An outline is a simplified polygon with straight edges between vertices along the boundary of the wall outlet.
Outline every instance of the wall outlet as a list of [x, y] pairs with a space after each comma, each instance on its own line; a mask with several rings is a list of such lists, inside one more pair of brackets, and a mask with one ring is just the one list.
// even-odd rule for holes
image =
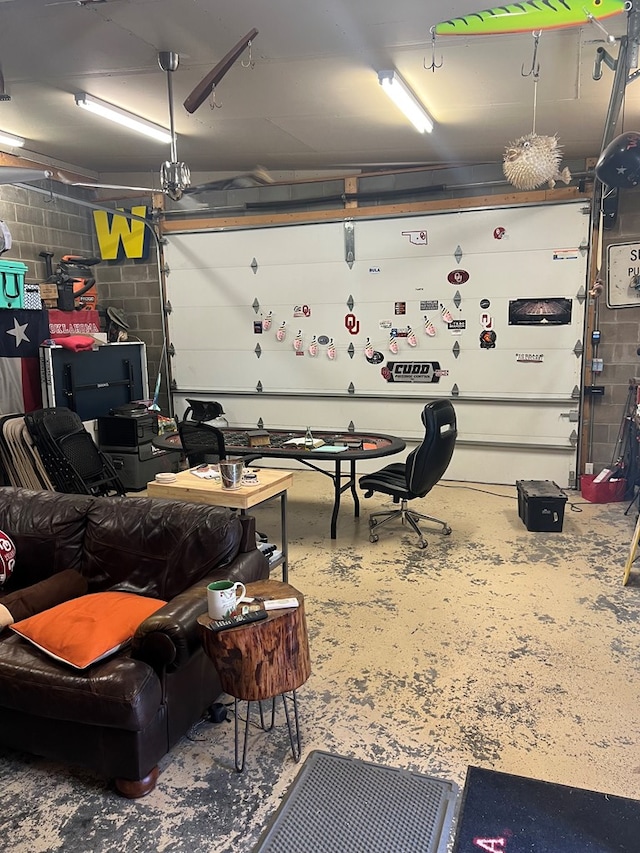
[[589, 475], [593, 474], [593, 463], [589, 462], [585, 463], [585, 474]]

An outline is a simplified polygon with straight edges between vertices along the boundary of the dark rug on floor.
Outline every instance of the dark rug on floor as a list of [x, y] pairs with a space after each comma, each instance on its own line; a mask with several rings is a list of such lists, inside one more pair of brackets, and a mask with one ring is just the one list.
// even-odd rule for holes
[[479, 768], [470, 766], [467, 773], [453, 853], [480, 853], [484, 850], [490, 853], [637, 853], [640, 848], [640, 801]]
[[310, 754], [284, 799], [273, 820], [255, 848], [255, 853], [376, 853], [441, 853], [446, 849], [456, 798], [457, 786], [453, 783], [404, 770], [392, 768], [317, 750]]

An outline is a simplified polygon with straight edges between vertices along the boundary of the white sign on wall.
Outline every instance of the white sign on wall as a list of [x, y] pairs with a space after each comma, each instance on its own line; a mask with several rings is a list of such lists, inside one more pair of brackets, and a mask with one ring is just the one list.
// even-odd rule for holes
[[640, 305], [640, 243], [626, 243], [624, 244], [613, 244], [608, 247], [607, 254], [607, 306], [611, 308], [633, 307]]

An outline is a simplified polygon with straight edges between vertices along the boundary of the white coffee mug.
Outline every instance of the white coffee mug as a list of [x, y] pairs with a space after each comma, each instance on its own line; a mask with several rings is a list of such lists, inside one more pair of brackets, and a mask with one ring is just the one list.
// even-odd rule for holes
[[222, 580], [210, 583], [207, 587], [207, 594], [208, 614], [211, 619], [220, 620], [228, 618], [235, 610], [239, 602], [246, 594], [246, 588], [244, 584], [240, 582], [235, 582], [228, 580]]

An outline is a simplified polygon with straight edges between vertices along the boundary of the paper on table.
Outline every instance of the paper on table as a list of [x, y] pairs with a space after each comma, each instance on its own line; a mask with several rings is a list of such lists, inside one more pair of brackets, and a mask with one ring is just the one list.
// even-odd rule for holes
[[[296, 437], [289, 439], [283, 443], [283, 445], [306, 446], [306, 440], [304, 436]], [[319, 438], [314, 438], [313, 441], [314, 448], [320, 447], [324, 444], [323, 440]]]
[[219, 480], [220, 476], [219, 472], [216, 468], [208, 466], [199, 466], [190, 470], [190, 474], [191, 473], [198, 477], [202, 479], [212, 479]]
[[348, 450], [348, 445], [325, 445], [312, 449], [314, 450], [318, 450], [322, 452], [336, 453], [341, 452]]

